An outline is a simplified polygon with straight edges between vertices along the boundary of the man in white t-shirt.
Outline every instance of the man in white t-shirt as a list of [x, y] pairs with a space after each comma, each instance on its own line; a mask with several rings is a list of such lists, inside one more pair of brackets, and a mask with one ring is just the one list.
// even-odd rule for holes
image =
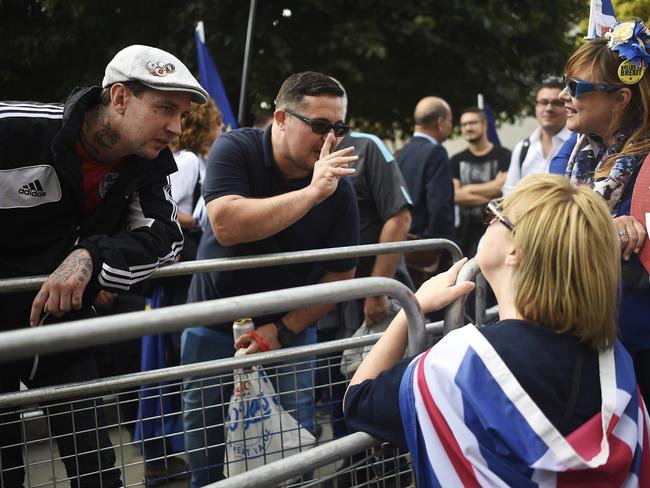
[[528, 138], [518, 143], [514, 148], [506, 180], [503, 189], [504, 196], [511, 192], [519, 181], [528, 174], [548, 172], [549, 163], [566, 140], [571, 136], [571, 132], [565, 127], [566, 121], [566, 112], [563, 101], [559, 99], [559, 94], [565, 86], [559, 78], [551, 77], [542, 81], [535, 90], [535, 115], [539, 125]]

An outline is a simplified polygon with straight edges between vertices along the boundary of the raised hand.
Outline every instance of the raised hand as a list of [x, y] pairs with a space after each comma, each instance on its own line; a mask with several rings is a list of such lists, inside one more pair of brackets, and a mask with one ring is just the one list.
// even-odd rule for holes
[[312, 180], [310, 186], [316, 193], [316, 203], [320, 203], [332, 194], [337, 188], [340, 177], [353, 174], [356, 170], [352, 168], [348, 168], [348, 164], [358, 160], [358, 156], [350, 154], [354, 151], [354, 147], [349, 147], [335, 152], [331, 152], [331, 148], [336, 142], [334, 135], [330, 132], [327, 136], [321, 149], [320, 155], [320, 159], [315, 163]]

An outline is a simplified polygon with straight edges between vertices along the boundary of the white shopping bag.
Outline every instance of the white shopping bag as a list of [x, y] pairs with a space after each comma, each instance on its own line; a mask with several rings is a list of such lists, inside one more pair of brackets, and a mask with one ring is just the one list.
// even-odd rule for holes
[[297, 421], [283, 409], [271, 382], [261, 366], [255, 366], [242, 370], [234, 370], [234, 389], [229, 403], [224, 427], [225, 431], [226, 447], [224, 457], [224, 476], [232, 476], [310, 448], [314, 446], [316, 441], [313, 435], [299, 425]]

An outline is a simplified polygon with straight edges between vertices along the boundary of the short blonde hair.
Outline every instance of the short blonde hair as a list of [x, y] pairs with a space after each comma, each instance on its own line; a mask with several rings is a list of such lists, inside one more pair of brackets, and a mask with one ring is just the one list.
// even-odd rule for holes
[[620, 272], [620, 243], [610, 214], [600, 195], [585, 187], [575, 187], [560, 175], [536, 174], [524, 178], [510, 195], [502, 201], [502, 210], [515, 222], [514, 241], [523, 256], [515, 280], [515, 306], [526, 319], [535, 321], [558, 332], [576, 336], [596, 350], [605, 350], [612, 347], [617, 333], [618, 283]]

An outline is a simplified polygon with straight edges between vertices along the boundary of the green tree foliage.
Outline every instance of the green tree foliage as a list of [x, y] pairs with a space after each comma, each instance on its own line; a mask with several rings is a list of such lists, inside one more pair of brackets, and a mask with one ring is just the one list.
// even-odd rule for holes
[[650, 20], [650, 0], [613, 0], [614, 9], [618, 19], [623, 20], [628, 20], [636, 17], [644, 21]]
[[[630, 20], [636, 18], [640, 19], [647, 23], [650, 18], [650, 0], [612, 0], [612, 4], [618, 20], [623, 21]], [[588, 12], [590, 1], [586, 0], [587, 16], [582, 19], [579, 24], [581, 34], [576, 41], [578, 45], [584, 42], [583, 38], [587, 32], [589, 19], [588, 16]]]
[[[291, 73], [311, 69], [329, 73], [341, 80], [349, 91], [350, 115], [376, 129], [388, 131], [397, 126], [408, 129], [416, 101], [423, 96], [433, 94], [445, 97], [456, 111], [476, 103], [476, 94], [480, 92], [496, 112], [512, 117], [530, 104], [530, 88], [545, 74], [559, 74], [576, 41], [566, 33], [589, 13], [582, 0], [425, 0], [396, 2], [392, 0], [259, 0], [256, 20], [247, 108], [254, 113], [263, 101], [270, 105], [283, 79]], [[0, 99], [63, 100], [73, 86], [100, 82], [105, 64], [118, 49], [134, 43], [151, 44], [173, 52], [195, 70], [196, 60], [193, 30], [198, 20], [205, 22], [207, 44], [220, 71], [234, 111], [238, 100], [249, 3], [242, 0], [188, 0], [181, 2], [169, 0], [102, 1], [98, 0], [0, 0], [0, 43], [1, 47]]]

